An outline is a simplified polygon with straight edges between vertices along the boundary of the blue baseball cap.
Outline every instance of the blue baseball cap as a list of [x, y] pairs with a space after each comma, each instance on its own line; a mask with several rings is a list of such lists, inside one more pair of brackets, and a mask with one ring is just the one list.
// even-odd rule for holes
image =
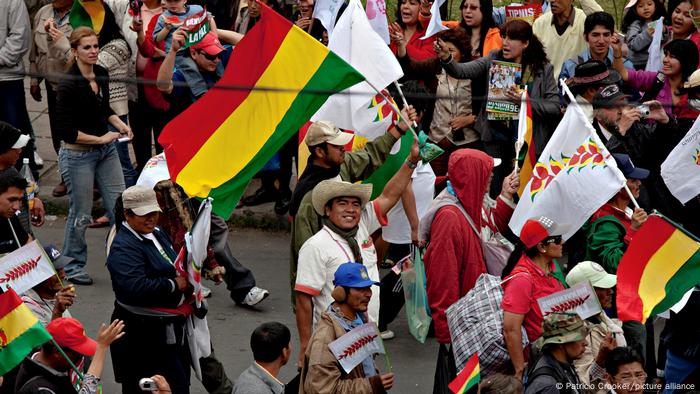
[[650, 171], [646, 169], [634, 166], [630, 158], [627, 154], [612, 154], [619, 168], [627, 179], [636, 179], [641, 180], [645, 179], [650, 175]]
[[333, 282], [335, 286], [341, 286], [353, 288], [365, 288], [374, 285], [380, 286], [382, 284], [371, 280], [366, 268], [363, 264], [359, 263], [348, 262], [339, 266], [334, 275], [334, 280]]

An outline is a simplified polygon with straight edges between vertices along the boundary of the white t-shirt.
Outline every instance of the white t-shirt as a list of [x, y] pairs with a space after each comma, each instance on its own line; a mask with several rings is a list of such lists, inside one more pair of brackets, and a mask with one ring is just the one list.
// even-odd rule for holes
[[[313, 326], [315, 326], [321, 315], [333, 301], [331, 293], [334, 288], [333, 282], [335, 272], [340, 265], [354, 260], [350, 247], [346, 241], [325, 225], [320, 231], [306, 241], [302, 246], [299, 253], [295, 290], [311, 295], [313, 308]], [[371, 279], [378, 282], [380, 280], [377, 265], [377, 255], [372, 239], [370, 235], [381, 226], [387, 224], [387, 219], [378, 210], [375, 200], [365, 205], [362, 212], [358, 230], [355, 238], [360, 246], [363, 262]], [[379, 286], [372, 286], [373, 293], [368, 308], [368, 314], [370, 321], [378, 322], [379, 308]]]
[[[434, 197], [435, 183], [436, 177], [430, 165], [425, 163], [421, 162], [414, 171], [412, 175], [412, 188], [415, 198], [417, 214], [419, 219], [426, 213], [431, 204]], [[401, 201], [399, 201], [389, 212], [387, 216], [389, 224], [382, 228], [382, 238], [387, 242], [395, 244], [409, 244], [412, 242], [410, 225]]]

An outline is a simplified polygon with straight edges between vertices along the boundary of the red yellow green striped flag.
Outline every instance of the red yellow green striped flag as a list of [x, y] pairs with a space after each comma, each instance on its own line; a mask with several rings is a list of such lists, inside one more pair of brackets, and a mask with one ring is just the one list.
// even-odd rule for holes
[[36, 347], [50, 340], [51, 336], [48, 332], [41, 324], [37, 318], [21, 300], [14, 290], [10, 289], [0, 295], [0, 377], [20, 364], [25, 357]]
[[624, 321], [634, 321], [645, 322], [648, 317], [665, 311], [677, 303], [685, 293], [700, 282], [700, 242], [693, 236], [687, 233], [662, 216], [655, 214], [650, 216], [633, 238], [618, 267], [617, 274], [617, 301], [619, 318]]
[[529, 181], [532, 175], [533, 169], [537, 161], [533, 136], [532, 115], [531, 101], [529, 96], [525, 91], [525, 105], [521, 105], [519, 120], [518, 140], [517, 144], [519, 152], [518, 161], [521, 162], [519, 172], [520, 186], [517, 195], [521, 196]]
[[102, 0], [74, 0], [69, 16], [69, 22], [74, 29], [81, 26], [89, 27], [98, 34], [100, 33], [105, 19], [105, 10]]
[[478, 355], [476, 352], [467, 361], [462, 370], [452, 382], [447, 387], [455, 394], [466, 394], [469, 390], [477, 385], [480, 380], [480, 369]]
[[281, 147], [318, 109], [335, 92], [339, 92], [365, 79], [361, 74], [305, 32], [263, 4], [260, 20], [235, 47], [223, 76], [216, 85], [237, 86], [246, 89], [211, 89], [201, 98], [168, 124], [158, 140], [164, 148], [171, 178], [181, 186], [189, 196], [200, 198], [213, 197], [213, 212], [225, 218], [230, 216], [250, 180]]

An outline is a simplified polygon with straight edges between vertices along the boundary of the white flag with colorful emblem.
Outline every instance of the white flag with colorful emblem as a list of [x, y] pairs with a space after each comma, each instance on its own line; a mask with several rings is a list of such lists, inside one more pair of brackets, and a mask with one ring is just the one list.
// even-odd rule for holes
[[686, 204], [690, 200], [700, 194], [700, 118], [698, 118], [685, 136], [671, 152], [661, 166], [661, 174], [664, 181], [669, 190], [682, 204]]
[[364, 10], [359, 0], [351, 0], [336, 26], [329, 42], [329, 49], [346, 61], [364, 76], [367, 82], [357, 84], [336, 95], [331, 96], [313, 116], [311, 120], [329, 120], [341, 128], [351, 130], [368, 140], [372, 140], [384, 134], [396, 118], [385, 99], [372, 88], [383, 89], [403, 76], [401, 67], [385, 42], [371, 27]]
[[35, 240], [10, 253], [3, 256], [0, 260], [0, 287], [4, 292], [9, 288], [14, 289], [17, 294], [21, 294], [47, 279], [56, 274], [50, 259], [39, 242]]
[[197, 215], [190, 231], [186, 233], [184, 238], [187, 251], [187, 269], [189, 282], [193, 285], [196, 304], [199, 308], [203, 299], [201, 281], [201, 273], [204, 261], [207, 256], [207, 250], [209, 241], [211, 222], [212, 198], [206, 198], [201, 204]]
[[534, 167], [531, 178], [521, 196], [509, 225], [515, 234], [519, 235], [525, 220], [542, 215], [560, 224], [567, 224], [571, 226], [567, 234], [562, 234], [564, 239], [568, 239], [588, 220], [591, 215], [611, 198], [623, 187], [625, 180], [614, 159], [602, 143], [564, 83], [561, 84], [564, 92], [571, 96], [571, 103], [547, 145]]

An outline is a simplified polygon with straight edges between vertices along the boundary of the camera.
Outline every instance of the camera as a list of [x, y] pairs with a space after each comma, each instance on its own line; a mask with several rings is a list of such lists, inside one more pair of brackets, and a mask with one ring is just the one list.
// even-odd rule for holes
[[636, 107], [635, 107], [640, 113], [642, 118], [644, 118], [648, 117], [650, 113], [650, 109], [648, 105], [645, 105], [643, 104]]
[[142, 391], [149, 391], [151, 392], [158, 391], [158, 388], [156, 383], [153, 379], [149, 378], [143, 378], [139, 380], [139, 387], [140, 387]]

